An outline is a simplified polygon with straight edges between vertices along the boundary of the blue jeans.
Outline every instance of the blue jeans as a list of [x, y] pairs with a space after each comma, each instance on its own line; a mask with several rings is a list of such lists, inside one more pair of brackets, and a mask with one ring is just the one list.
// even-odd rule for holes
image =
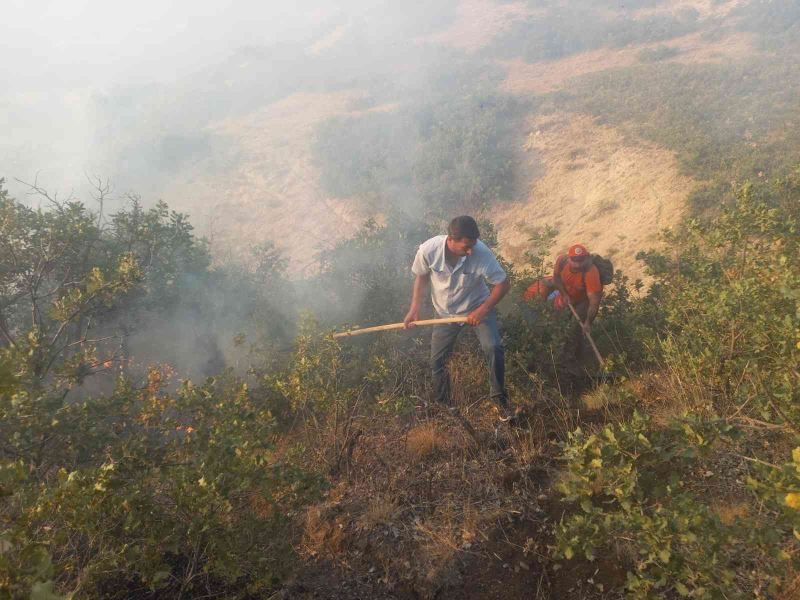
[[[488, 365], [490, 377], [490, 397], [495, 403], [504, 408], [508, 406], [507, 396], [504, 386], [504, 349], [498, 326], [496, 311], [492, 309], [475, 329], [479, 341]], [[452, 353], [459, 334], [464, 329], [469, 326], [456, 323], [433, 326], [430, 363], [432, 374], [434, 390], [434, 395], [436, 402], [446, 405], [451, 405], [450, 380], [446, 362]]]

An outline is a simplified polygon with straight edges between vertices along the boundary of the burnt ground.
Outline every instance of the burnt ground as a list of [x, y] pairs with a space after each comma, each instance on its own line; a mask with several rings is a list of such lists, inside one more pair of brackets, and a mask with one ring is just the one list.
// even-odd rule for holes
[[373, 570], [362, 571], [353, 565], [346, 567], [334, 561], [324, 560], [307, 563], [294, 581], [274, 598], [294, 598], [306, 600], [353, 600], [357, 599], [396, 600], [446, 599], [455, 598], [466, 600], [579, 598], [584, 599], [615, 598], [625, 581], [625, 570], [612, 560], [602, 559], [592, 562], [574, 560], [560, 568], [547, 557], [547, 544], [550, 538], [548, 515], [543, 514], [541, 519], [527, 519], [499, 525], [489, 540], [483, 543], [477, 552], [465, 552], [459, 557], [448, 582], [431, 594], [417, 588], [411, 583], [390, 585]]
[[362, 599], [448, 599], [485, 600], [496, 598], [608, 598], [625, 583], [625, 571], [610, 561], [555, 563], [550, 557], [552, 525], [562, 518], [564, 509], [553, 486], [558, 476], [559, 441], [573, 426], [602, 422], [602, 415], [580, 409], [574, 400], [588, 385], [575, 381], [573, 400], [540, 398], [523, 406], [524, 414], [517, 426], [500, 425], [486, 402], [460, 408], [463, 419], [441, 412], [424, 412], [409, 418], [382, 418], [375, 415], [357, 424], [360, 433], [357, 445], [325, 499], [305, 514], [303, 540], [297, 549], [303, 562], [296, 575], [273, 598], [349, 600]]

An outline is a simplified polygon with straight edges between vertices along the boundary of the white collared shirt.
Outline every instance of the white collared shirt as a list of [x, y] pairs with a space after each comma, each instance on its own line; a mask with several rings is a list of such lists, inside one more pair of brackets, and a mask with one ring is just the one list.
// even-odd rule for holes
[[452, 267], [447, 264], [445, 252], [447, 236], [442, 235], [431, 238], [419, 246], [412, 268], [412, 274], [417, 275], [430, 275], [432, 303], [439, 316], [465, 316], [482, 304], [490, 294], [487, 284], [496, 285], [503, 282], [507, 276], [491, 250], [479, 239], [473, 248], [471, 255], [463, 257]]

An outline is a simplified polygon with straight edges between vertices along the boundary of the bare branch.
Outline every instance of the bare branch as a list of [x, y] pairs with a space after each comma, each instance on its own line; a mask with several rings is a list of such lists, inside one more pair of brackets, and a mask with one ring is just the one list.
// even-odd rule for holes
[[60, 212], [63, 212], [64, 208], [63, 207], [64, 203], [58, 200], [57, 193], [52, 195], [44, 188], [40, 186], [38, 182], [39, 172], [37, 172], [33, 183], [29, 183], [16, 177], [16, 181], [28, 188], [27, 195], [34, 196], [38, 196], [44, 198]]
[[109, 179], [104, 180], [99, 176], [89, 176], [89, 174], [85, 172], [84, 174], [87, 180], [92, 187], [93, 191], [91, 195], [98, 204], [99, 208], [97, 215], [97, 228], [101, 230], [104, 220], [104, 209], [106, 200], [110, 195], [114, 191]]
[[83, 338], [74, 342], [70, 343], [66, 346], [68, 348], [77, 345], [84, 344], [95, 344], [101, 342], [111, 340], [118, 339], [122, 336], [114, 335], [100, 338], [92, 339]]
[[16, 344], [9, 331], [7, 327], [7, 324], [4, 316], [0, 312], [0, 333], [2, 333], [3, 337], [7, 342], [10, 345], [16, 349]]

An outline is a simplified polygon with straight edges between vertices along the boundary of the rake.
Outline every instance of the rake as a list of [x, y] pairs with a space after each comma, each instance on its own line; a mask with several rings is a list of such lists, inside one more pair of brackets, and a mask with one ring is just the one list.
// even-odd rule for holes
[[[601, 369], [605, 369], [605, 362], [598, 349], [591, 335], [588, 331], [582, 330], [588, 340], [595, 355], [600, 365]], [[567, 299], [567, 304], [577, 321], [582, 325], [582, 322], [571, 302]]]
[[[334, 334], [334, 338], [354, 336], [369, 333], [392, 330], [404, 329], [406, 324], [402, 323], [396, 323], [384, 325], [365, 328], [362, 329], [358, 328], [347, 331]], [[416, 326], [428, 326], [440, 324], [463, 323], [467, 322], [467, 317], [449, 317], [414, 321], [410, 323]]]

